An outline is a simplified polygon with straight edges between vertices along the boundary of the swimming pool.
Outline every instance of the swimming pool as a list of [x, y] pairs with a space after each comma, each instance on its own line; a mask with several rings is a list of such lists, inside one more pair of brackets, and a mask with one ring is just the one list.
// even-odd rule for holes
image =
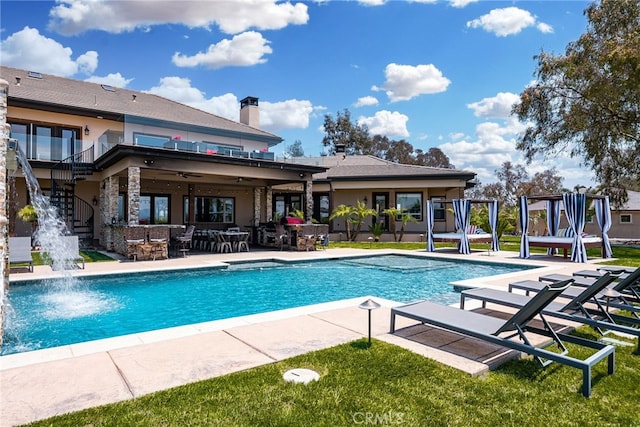
[[189, 324], [228, 318], [369, 295], [400, 302], [427, 299], [445, 304], [457, 302], [460, 295], [449, 284], [454, 281], [519, 271], [529, 267], [505, 264], [490, 264], [468, 261], [452, 261], [414, 256], [385, 255], [381, 256], [345, 258], [320, 261], [289, 262], [269, 261], [230, 264], [227, 268], [210, 268], [78, 278], [76, 282], [69, 285], [56, 281], [34, 281], [11, 285], [9, 294], [10, 308], [7, 315], [2, 355], [28, 351]]

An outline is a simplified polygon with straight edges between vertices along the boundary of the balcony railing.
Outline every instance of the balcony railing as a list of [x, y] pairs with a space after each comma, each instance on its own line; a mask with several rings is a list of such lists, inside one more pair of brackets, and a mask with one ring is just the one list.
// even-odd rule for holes
[[68, 158], [76, 153], [82, 152], [91, 147], [91, 142], [71, 138], [65, 138], [23, 134], [12, 132], [10, 137], [17, 139], [20, 145], [25, 148], [25, 153], [28, 160], [55, 161], [59, 161]]

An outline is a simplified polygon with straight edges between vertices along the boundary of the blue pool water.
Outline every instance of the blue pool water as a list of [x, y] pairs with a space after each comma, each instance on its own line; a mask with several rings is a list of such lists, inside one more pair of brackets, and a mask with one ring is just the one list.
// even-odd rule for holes
[[233, 264], [227, 268], [213, 268], [182, 271], [113, 275], [78, 279], [71, 285], [47, 281], [12, 284], [9, 293], [10, 308], [7, 318], [2, 354], [16, 353], [152, 330], [357, 297], [371, 295], [400, 302], [426, 299], [447, 304], [457, 302], [460, 295], [453, 291], [449, 282], [522, 270], [528, 267], [500, 264], [488, 264], [460, 261], [448, 261], [420, 257], [389, 255], [372, 257], [350, 258], [321, 261], [282, 263], [271, 261]]

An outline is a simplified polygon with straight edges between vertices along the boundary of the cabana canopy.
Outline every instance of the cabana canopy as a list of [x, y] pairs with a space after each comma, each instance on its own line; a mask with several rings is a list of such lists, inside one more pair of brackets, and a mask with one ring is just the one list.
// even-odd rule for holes
[[[437, 203], [451, 203], [453, 206], [456, 233], [442, 233], [434, 234], [433, 230], [434, 220], [434, 208], [433, 203], [430, 199], [426, 203], [426, 228], [427, 241], [426, 250], [431, 252], [435, 251], [434, 241], [458, 241], [458, 248], [460, 253], [465, 254], [470, 253], [470, 242], [475, 236], [467, 233], [470, 227], [471, 207], [471, 203], [478, 203], [487, 204], [489, 209], [489, 221], [491, 229], [491, 234], [490, 239], [493, 251], [499, 251], [499, 244], [497, 236], [498, 210], [498, 200], [470, 199], [454, 199], [450, 200], [438, 200]], [[482, 236], [482, 241], [489, 241], [487, 237]]]
[[[571, 260], [575, 262], [586, 262], [587, 259], [585, 241], [590, 247], [602, 245], [602, 258], [608, 258], [612, 256], [611, 247], [607, 233], [611, 225], [611, 217], [609, 200], [608, 196], [590, 194], [567, 193], [563, 194], [527, 197], [523, 196], [519, 199], [520, 215], [520, 223], [522, 234], [520, 258], [529, 258], [529, 246], [538, 246], [547, 247], [547, 254], [554, 255], [556, 247], [566, 249], [568, 244], [559, 241], [563, 238], [569, 238], [571, 247]], [[546, 200], [547, 226], [550, 235], [534, 238], [527, 235], [529, 218], [528, 206], [528, 200]], [[587, 199], [591, 199], [595, 207], [597, 221], [601, 231], [601, 239], [595, 240], [591, 238], [587, 241], [583, 234], [586, 219]], [[569, 225], [569, 236], [557, 236], [560, 220], [560, 203], [563, 203], [565, 215]]]

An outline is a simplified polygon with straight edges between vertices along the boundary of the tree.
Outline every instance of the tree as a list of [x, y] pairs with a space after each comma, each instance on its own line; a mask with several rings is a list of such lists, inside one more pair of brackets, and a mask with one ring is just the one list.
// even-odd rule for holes
[[369, 154], [372, 143], [367, 126], [351, 122], [351, 114], [346, 108], [342, 113], [338, 111], [337, 118], [334, 120], [330, 114], [325, 115], [323, 124], [325, 133], [322, 141], [323, 147], [329, 147], [329, 154], [335, 154], [335, 149], [336, 145], [344, 145], [346, 149], [346, 153], [350, 155], [359, 154]]
[[289, 146], [287, 150], [286, 149], [287, 154], [291, 157], [304, 157], [304, 151], [302, 147], [302, 142], [299, 140], [295, 140], [293, 144]]
[[331, 220], [338, 218], [343, 218], [345, 221], [345, 228], [347, 240], [351, 242], [351, 221], [352, 217], [355, 208], [352, 206], [341, 204], [336, 207], [332, 212], [329, 218]]
[[533, 58], [537, 60], [536, 80], [520, 94], [520, 102], [513, 106], [513, 113], [529, 125], [518, 141], [517, 147], [523, 151], [528, 162], [538, 155], [549, 157], [567, 150], [571, 156], [581, 158], [583, 163], [591, 168], [615, 204], [626, 201], [625, 183], [640, 181], [640, 112], [640, 3], [636, 0], [601, 0], [588, 6], [585, 12], [588, 22], [587, 30], [578, 40], [569, 44], [564, 55], [557, 56], [544, 52]]
[[528, 180], [528, 174], [522, 165], [515, 165], [508, 161], [503, 163], [502, 168], [495, 171], [495, 172], [498, 179], [503, 188], [501, 200], [499, 199], [505, 206], [514, 206], [517, 204], [518, 190], [524, 181]]
[[329, 155], [335, 154], [335, 145], [344, 145], [347, 155], [372, 155], [396, 163], [434, 167], [453, 168], [447, 156], [438, 148], [432, 147], [426, 153], [419, 149], [415, 149], [412, 144], [404, 140], [391, 140], [383, 135], [376, 135], [370, 136], [367, 126], [351, 122], [351, 114], [346, 108], [343, 112], [338, 112], [336, 120], [329, 114], [325, 115], [324, 124], [325, 135], [322, 141], [323, 146], [329, 148]]
[[529, 181], [522, 182], [518, 191], [520, 195], [532, 196], [541, 195], [555, 194], [563, 192], [562, 182], [563, 178], [558, 174], [556, 168], [536, 173], [533, 178]]
[[352, 236], [352, 240], [355, 241], [361, 230], [364, 220], [368, 217], [377, 215], [377, 211], [371, 208], [367, 208], [366, 204], [358, 199], [357, 204], [354, 208], [352, 212], [351, 221], [355, 228]]
[[432, 147], [425, 153], [420, 150], [416, 150], [416, 156], [417, 164], [432, 167], [455, 169], [455, 167], [450, 163], [450, 159], [437, 147]]

